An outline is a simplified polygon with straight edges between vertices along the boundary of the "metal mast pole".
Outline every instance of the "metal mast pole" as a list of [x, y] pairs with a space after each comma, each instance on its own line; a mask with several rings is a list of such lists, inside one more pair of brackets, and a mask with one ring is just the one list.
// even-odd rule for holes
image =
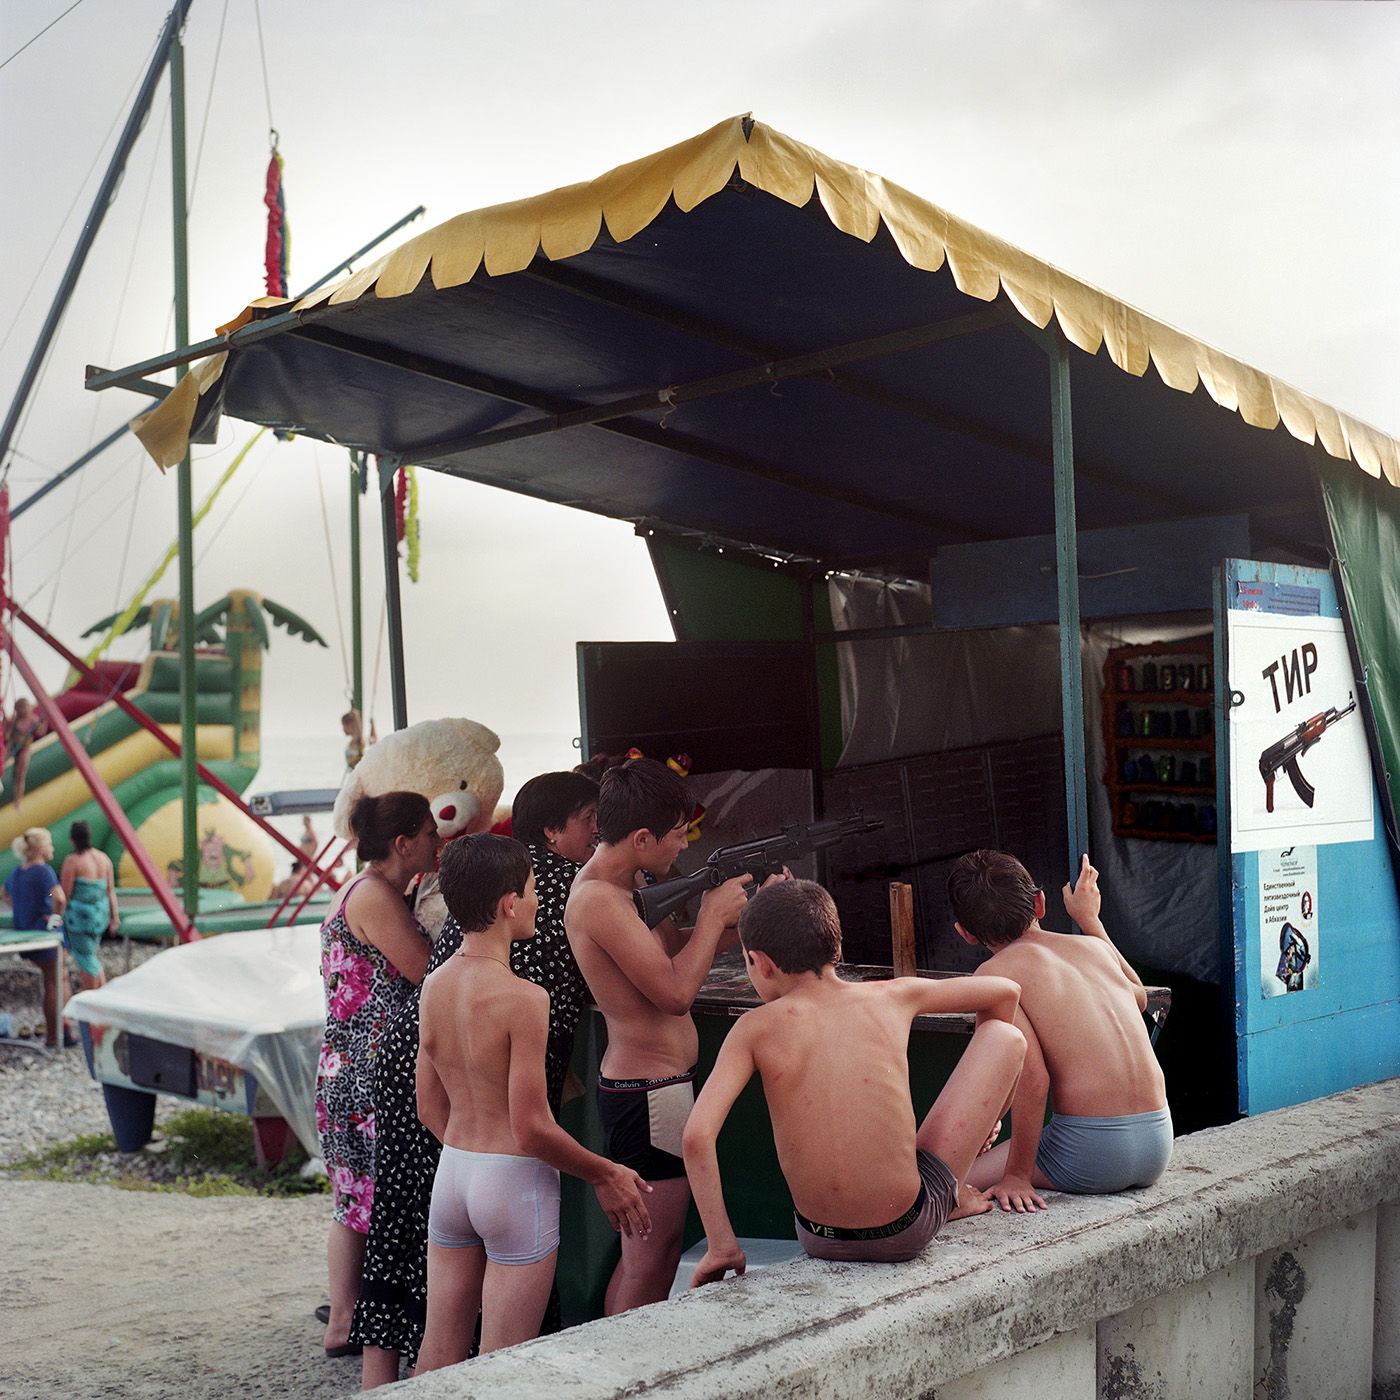
[[1052, 388], [1052, 422], [1059, 628], [1068, 844], [1068, 870], [1071, 883], [1077, 878], [1080, 856], [1088, 851], [1087, 787], [1081, 649], [1081, 621], [1078, 590], [1078, 566], [1069, 346], [1058, 325], [1052, 325], [1055, 339], [1051, 356]]
[[167, 63], [173, 37], [183, 28], [192, 0], [178, 0], [170, 15], [158, 46], [71, 258], [0, 432], [0, 466], [4, 465], [20, 418], [75, 287], [82, 268], [122, 178], [129, 155], [147, 119], [159, 79]]
[[392, 693], [394, 728], [398, 730], [407, 727], [406, 687], [396, 515], [394, 492], [394, 475], [403, 462], [402, 456], [389, 457], [383, 456], [378, 459], [389, 647], [390, 676]]
[[[192, 920], [198, 914], [199, 858], [197, 823], [197, 697], [192, 533], [193, 523], [191, 459], [188, 448], [178, 468], [178, 491], [181, 783], [183, 842], [183, 895], [185, 911]], [[172, 117], [172, 203], [176, 349], [181, 351], [189, 345], [187, 242], [187, 179], [186, 172], [183, 49], [178, 29], [170, 39], [170, 82]], [[185, 372], [185, 365], [177, 367], [177, 383]]]
[[363, 668], [360, 505], [361, 484], [365, 458], [363, 454], [351, 452], [350, 497], [349, 496], [351, 609], [352, 615], [352, 686], [351, 705], [360, 714], [362, 723], [368, 723], [363, 711]]

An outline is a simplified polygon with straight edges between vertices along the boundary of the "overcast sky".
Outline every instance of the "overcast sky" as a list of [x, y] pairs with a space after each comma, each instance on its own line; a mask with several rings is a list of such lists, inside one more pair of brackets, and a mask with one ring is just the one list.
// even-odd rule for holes
[[[297, 291], [420, 203], [429, 211], [417, 230], [461, 212], [592, 177], [743, 111], [833, 156], [873, 170], [1120, 297], [1395, 435], [1400, 435], [1400, 258], [1400, 5], [1353, 0], [716, 0], [572, 3], [465, 0], [260, 0], [266, 84], [254, 0], [195, 0], [186, 35], [192, 336], [202, 340], [260, 292], [269, 125], [280, 132]], [[502, 731], [576, 732], [574, 640], [670, 636], [644, 550], [627, 526], [422, 472], [422, 582], [405, 590], [411, 719], [464, 713]], [[168, 9], [163, 1], [43, 0], [0, 3], [0, 259], [0, 413], [7, 408]], [[251, 586], [309, 618], [333, 644], [323, 653], [277, 635], [265, 673], [264, 726], [277, 734], [335, 729], [348, 678], [347, 473], [343, 452], [261, 441], [196, 535], [197, 601], [202, 606], [233, 587]], [[20, 434], [9, 472], [12, 505], [145, 405], [133, 394], [82, 390], [85, 364], [125, 365], [172, 344], [168, 103], [163, 85]], [[129, 438], [14, 524], [15, 595], [67, 640], [132, 596], [175, 536], [175, 488]], [[382, 727], [389, 724], [387, 663], [374, 640], [382, 595], [376, 511], [365, 505], [366, 682]], [[196, 449], [195, 498], [201, 503], [249, 432], [227, 421], [218, 447]], [[43, 661], [40, 674], [57, 684], [63, 668]], [[177, 593], [173, 567], [156, 593]]]

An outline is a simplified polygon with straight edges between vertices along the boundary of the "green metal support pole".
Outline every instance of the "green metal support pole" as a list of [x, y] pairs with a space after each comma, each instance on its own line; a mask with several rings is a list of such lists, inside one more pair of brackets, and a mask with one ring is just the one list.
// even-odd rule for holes
[[349, 499], [352, 660], [351, 705], [360, 715], [367, 727], [368, 720], [363, 711], [363, 660], [360, 509], [360, 488], [363, 457], [360, 453], [351, 452], [350, 495]]
[[394, 727], [396, 731], [407, 727], [406, 688], [394, 484], [394, 476], [403, 459], [396, 457], [379, 457], [378, 461], [389, 643], [389, 653]]
[[1057, 324], [1051, 351], [1052, 391], [1051, 397], [1061, 680], [1069, 878], [1075, 880], [1081, 855], [1088, 851], [1087, 778], [1081, 650], [1081, 625], [1078, 591], [1078, 569], [1069, 346]]
[[[181, 755], [181, 789], [183, 825], [183, 898], [185, 910], [192, 920], [198, 912], [199, 852], [197, 826], [197, 701], [192, 526], [192, 468], [188, 450], [178, 468], [178, 519]], [[171, 37], [170, 65], [174, 292], [176, 349], [183, 350], [189, 343], [187, 240], [187, 194], [183, 49], [178, 30]], [[183, 377], [184, 366], [176, 374]]]

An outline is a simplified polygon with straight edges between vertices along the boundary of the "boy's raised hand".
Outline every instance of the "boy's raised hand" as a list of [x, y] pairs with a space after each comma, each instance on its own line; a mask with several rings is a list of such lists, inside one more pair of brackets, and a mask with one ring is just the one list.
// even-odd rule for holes
[[1066, 912], [1080, 928], [1087, 932], [1098, 923], [1102, 897], [1097, 885], [1098, 871], [1091, 865], [1087, 853], [1083, 855], [1079, 877], [1072, 888], [1067, 882], [1062, 892]]
[[641, 1193], [651, 1193], [653, 1188], [633, 1170], [619, 1164], [610, 1164], [613, 1169], [603, 1181], [597, 1183], [594, 1188], [600, 1205], [613, 1229], [630, 1236], [634, 1234], [644, 1238], [650, 1234], [652, 1224]]
[[723, 1280], [727, 1272], [732, 1270], [736, 1276], [742, 1276], [746, 1269], [746, 1256], [735, 1239], [727, 1246], [709, 1245], [705, 1254], [693, 1274], [690, 1287], [697, 1288], [706, 1284]]

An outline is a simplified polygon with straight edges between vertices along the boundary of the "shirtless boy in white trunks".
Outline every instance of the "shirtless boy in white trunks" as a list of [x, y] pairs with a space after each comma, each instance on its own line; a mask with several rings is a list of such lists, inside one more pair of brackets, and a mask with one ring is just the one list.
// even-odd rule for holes
[[647, 1232], [646, 1184], [632, 1171], [586, 1150], [557, 1125], [547, 1105], [545, 1067], [549, 998], [545, 989], [515, 976], [508, 963], [511, 942], [533, 936], [537, 903], [529, 855], [518, 841], [480, 833], [458, 838], [443, 849], [439, 869], [442, 894], [465, 934], [462, 949], [423, 982], [416, 1092], [420, 1119], [444, 1144], [433, 1192], [429, 1222], [427, 1319], [416, 1375], [466, 1359], [479, 1307], [483, 1353], [537, 1336], [554, 1275], [559, 1219], [559, 1170], [591, 1182], [610, 1222], [627, 1236]]
[[[707, 1253], [694, 1273], [692, 1287], [719, 1280], [729, 1269], [742, 1274], [746, 1263], [725, 1208], [716, 1155], [716, 1138], [732, 1105], [756, 1070], [761, 1076], [780, 1164], [795, 1206], [797, 1239], [812, 1257], [841, 1261], [900, 1262], [916, 1256], [949, 1218], [989, 1211], [991, 1203], [963, 1186], [969, 1169], [1011, 1098], [1026, 1046], [1013, 1022], [1019, 996], [1014, 982], [998, 977], [906, 978], [854, 983], [836, 975], [842, 936], [835, 906], [825, 889], [809, 881], [793, 881], [759, 891], [739, 918], [747, 972], [764, 1005], [742, 1016], [727, 1036], [685, 1131], [684, 1158], [707, 1235]], [[909, 1082], [908, 1049], [911, 1023], [919, 1013], [976, 1012], [977, 1029], [931, 1109], [916, 1129]]]
[[[1064, 906], [1085, 936], [1063, 935], [1041, 929], [1046, 899], [1019, 861], [1001, 852], [981, 851], [960, 858], [949, 875], [948, 891], [959, 932], [968, 943], [981, 943], [994, 952], [976, 974], [1011, 978], [1022, 987], [1017, 1022], [1028, 1042], [1025, 1065], [1012, 1109], [1012, 1137], [979, 1160], [968, 1179], [1008, 1210], [1025, 1211], [1046, 1207], [1039, 1190], [1102, 1195], [1152, 1183], [1163, 1173], [1171, 1155], [1173, 1134], [1164, 1081], [1142, 1017], [1148, 998], [1139, 977], [1112, 944], [1101, 920], [1097, 872], [1084, 855], [1077, 884], [1063, 890]], [[1055, 1113], [1042, 1130], [1048, 1094]]]
[[610, 1155], [638, 1172], [650, 1185], [651, 1234], [622, 1236], [622, 1256], [606, 1290], [605, 1312], [610, 1315], [668, 1297], [679, 1259], [690, 1192], [681, 1155], [681, 1134], [692, 1105], [699, 1036], [689, 1010], [716, 956], [745, 903], [746, 875], [706, 892], [693, 931], [681, 935], [667, 919], [655, 931], [644, 926], [631, 897], [646, 872], [664, 879], [684, 845], [693, 805], [682, 780], [664, 764], [638, 758], [603, 774], [597, 810], [598, 848], [573, 882], [564, 924], [572, 950], [607, 1025], [608, 1043], [600, 1068], [597, 1102]]

